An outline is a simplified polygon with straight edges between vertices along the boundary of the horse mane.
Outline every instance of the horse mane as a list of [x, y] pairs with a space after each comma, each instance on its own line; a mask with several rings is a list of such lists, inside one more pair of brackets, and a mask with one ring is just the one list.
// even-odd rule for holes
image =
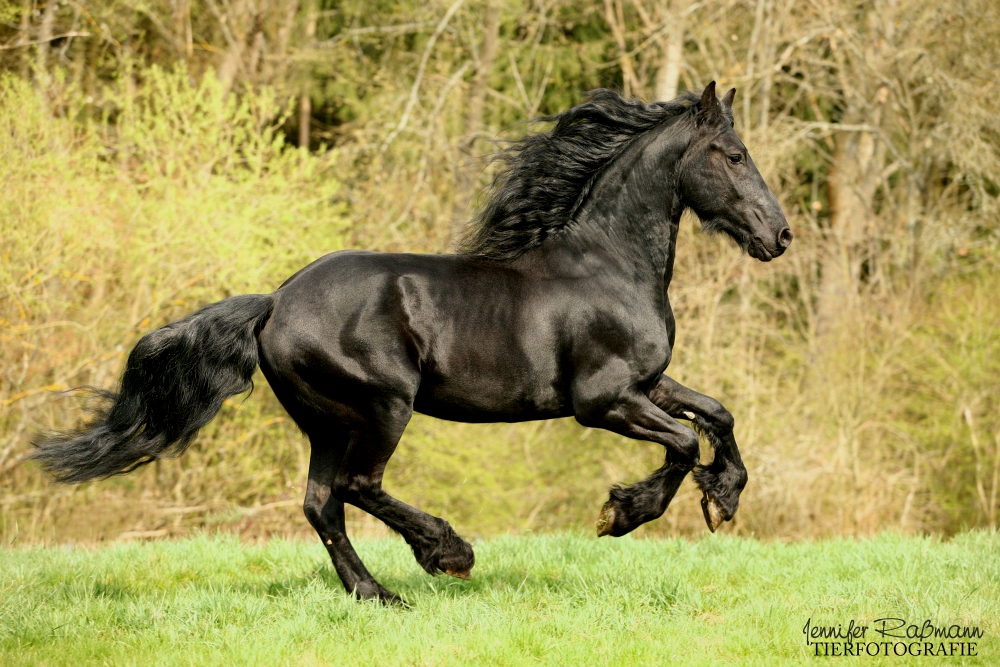
[[538, 132], [512, 142], [492, 159], [503, 163], [488, 191], [487, 202], [474, 218], [460, 249], [466, 254], [496, 260], [514, 259], [540, 244], [551, 235], [567, 226], [604, 167], [621, 154], [634, 138], [656, 127], [678, 118], [698, 104], [699, 96], [694, 93], [685, 93], [671, 101], [648, 103], [635, 99], [627, 100], [613, 90], [597, 89], [590, 92], [586, 101], [561, 113], [536, 119], [532, 123], [554, 122], [555, 126], [548, 131]]

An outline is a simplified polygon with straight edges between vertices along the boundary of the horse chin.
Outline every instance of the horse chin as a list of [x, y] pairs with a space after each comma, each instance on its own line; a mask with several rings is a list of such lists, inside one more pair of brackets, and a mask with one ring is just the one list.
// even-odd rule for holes
[[769, 262], [781, 253], [777, 251], [768, 251], [760, 239], [753, 237], [747, 247], [747, 253], [752, 257], [764, 263]]
[[742, 250], [752, 257], [762, 262], [769, 262], [782, 253], [782, 249], [769, 250], [761, 238], [748, 231], [731, 224], [724, 218], [718, 216], [703, 222], [702, 229], [709, 234], [726, 233]]

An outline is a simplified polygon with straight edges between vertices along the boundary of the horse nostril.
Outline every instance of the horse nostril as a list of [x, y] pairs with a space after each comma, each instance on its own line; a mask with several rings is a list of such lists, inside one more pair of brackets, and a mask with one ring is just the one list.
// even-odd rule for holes
[[791, 243], [794, 237], [793, 233], [790, 228], [786, 227], [779, 233], [778, 238], [778, 243], [782, 249], [787, 248]]

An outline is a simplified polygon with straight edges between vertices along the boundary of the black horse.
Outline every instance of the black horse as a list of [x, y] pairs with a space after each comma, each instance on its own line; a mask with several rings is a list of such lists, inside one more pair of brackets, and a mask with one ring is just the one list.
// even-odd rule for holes
[[[612, 488], [598, 520], [598, 534], [620, 536], [661, 515], [690, 470], [704, 494], [702, 506], [710, 530], [734, 516], [747, 476], [733, 436], [733, 416], [717, 401], [684, 387], [663, 374], [671, 358], [676, 326], [668, 298], [680, 214], [690, 206], [708, 232], [725, 232], [753, 257], [765, 262], [783, 253], [793, 238], [781, 210], [732, 126], [733, 89], [720, 101], [713, 81], [703, 92], [652, 104], [626, 100], [606, 89], [593, 92], [587, 102], [544, 120], [556, 123], [550, 131], [527, 136], [500, 153], [503, 166], [461, 254], [448, 255], [388, 254], [352, 251], [329, 254], [301, 270], [271, 294], [228, 298], [144, 336], [129, 355], [118, 394], [106, 393], [107, 407], [78, 431], [41, 439], [33, 456], [60, 481], [75, 482], [127, 472], [158, 457], [180, 454], [228, 397], [246, 391], [258, 364], [285, 409], [309, 438], [312, 450], [304, 513], [321, 538], [346, 589], [361, 598], [398, 599], [374, 579], [356, 554], [345, 532], [344, 502], [362, 508], [402, 535], [425, 571], [469, 578], [474, 550], [445, 522], [393, 498], [382, 489], [383, 472], [413, 412], [464, 422], [519, 421], [574, 416], [581, 424], [664, 445], [666, 464], [640, 483]], [[710, 466], [699, 466], [699, 435], [676, 419], [688, 420], [709, 439], [716, 453]]]

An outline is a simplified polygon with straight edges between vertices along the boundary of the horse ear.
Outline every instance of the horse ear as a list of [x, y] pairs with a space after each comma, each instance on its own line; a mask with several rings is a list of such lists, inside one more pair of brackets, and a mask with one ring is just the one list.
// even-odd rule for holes
[[699, 105], [699, 111], [705, 113], [717, 109], [716, 87], [716, 83], [713, 79], [705, 88], [701, 97]]
[[726, 94], [722, 100], [723, 105], [731, 110], [735, 96], [736, 88], [731, 88]]

